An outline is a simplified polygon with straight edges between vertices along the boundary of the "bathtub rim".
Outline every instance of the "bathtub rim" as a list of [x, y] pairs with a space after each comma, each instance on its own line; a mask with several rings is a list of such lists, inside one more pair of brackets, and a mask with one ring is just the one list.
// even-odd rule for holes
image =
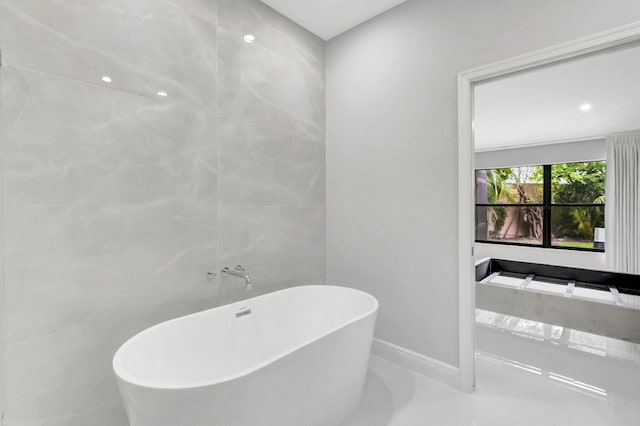
[[[249, 375], [276, 362], [309, 345], [377, 313], [379, 309], [379, 302], [376, 297], [364, 291], [350, 287], [333, 285], [304, 285], [290, 287], [225, 304], [209, 309], [182, 316], [155, 324], [137, 333], [124, 342], [118, 349], [112, 359], [112, 367], [117, 379], [131, 386], [153, 390], [189, 390], [198, 389], [233, 381]], [[291, 290], [305, 287], [316, 288], [334, 288], [345, 289], [365, 295], [373, 303], [371, 308], [366, 313], [353, 318], [336, 327], [331, 328], [326, 332], [319, 335], [315, 338], [304, 340], [290, 349], [268, 358], [240, 372], [218, 377], [212, 379], [174, 384], [156, 382], [142, 379], [126, 371], [123, 365], [124, 353], [140, 336], [151, 332], [168, 324], [180, 321], [207, 312], [233, 305]]]

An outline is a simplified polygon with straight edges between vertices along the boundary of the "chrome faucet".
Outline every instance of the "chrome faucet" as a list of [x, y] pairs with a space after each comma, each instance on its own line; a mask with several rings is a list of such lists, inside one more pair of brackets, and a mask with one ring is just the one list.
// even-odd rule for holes
[[237, 265], [234, 270], [233, 270], [228, 267], [226, 267], [221, 271], [223, 276], [232, 276], [244, 279], [246, 284], [246, 289], [248, 290], [252, 289], [251, 279], [249, 275], [245, 273], [245, 269], [241, 265]]

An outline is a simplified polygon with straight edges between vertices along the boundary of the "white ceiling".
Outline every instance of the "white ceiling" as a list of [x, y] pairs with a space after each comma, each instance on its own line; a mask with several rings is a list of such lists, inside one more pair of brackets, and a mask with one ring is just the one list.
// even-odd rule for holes
[[[640, 129], [640, 46], [576, 60], [480, 85], [475, 89], [475, 144], [478, 151], [518, 146], [588, 138], [629, 130]], [[580, 104], [591, 104], [591, 111], [580, 111]]]
[[407, 0], [260, 0], [297, 23], [323, 39], [327, 40], [362, 23], [379, 14]]

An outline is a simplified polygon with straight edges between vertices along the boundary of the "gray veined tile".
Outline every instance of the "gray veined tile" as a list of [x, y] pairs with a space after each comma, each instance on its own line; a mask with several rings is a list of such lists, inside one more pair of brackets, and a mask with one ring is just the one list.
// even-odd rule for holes
[[84, 326], [149, 311], [165, 309], [174, 304], [216, 297], [219, 281], [207, 279], [206, 272], [217, 269], [216, 207], [188, 209], [180, 206], [160, 205], [155, 206], [121, 207], [12, 206], [6, 207], [5, 232], [4, 331], [7, 342]]
[[[170, 99], [150, 99], [5, 66], [2, 71], [2, 116], [5, 190], [4, 201], [8, 204], [36, 203], [41, 204], [144, 204], [180, 199], [196, 202], [196, 180], [202, 178], [203, 168], [195, 166], [201, 151], [216, 149], [216, 115], [198, 105]], [[208, 167], [209, 179], [215, 179], [215, 171]]]
[[320, 137], [308, 137], [282, 132], [251, 124], [243, 120], [223, 118], [219, 122], [220, 167], [219, 176], [219, 200], [221, 204], [243, 204], [266, 205], [298, 204], [321, 205], [325, 204], [325, 148], [324, 139]]
[[255, 43], [324, 74], [324, 41], [313, 34], [258, 0], [218, 0], [218, 25], [240, 36], [251, 34], [256, 37]]
[[218, 100], [219, 112], [232, 119], [242, 119], [248, 122], [284, 132], [294, 133], [309, 137], [325, 137], [324, 75], [320, 73], [299, 65], [258, 45], [244, 42], [242, 37], [220, 28], [219, 33]]
[[[5, 343], [3, 373], [5, 426], [126, 426], [110, 363], [114, 352], [132, 334], [161, 321], [240, 298], [242, 283], [229, 278], [208, 280], [205, 273], [242, 262], [253, 276], [257, 292], [294, 285], [325, 283], [325, 169], [324, 42], [256, 0], [108, 0], [97, 2], [78, 0], [0, 0], [0, 33], [5, 65], [0, 69], [3, 160], [5, 270], [3, 299]], [[246, 44], [241, 37], [248, 32], [258, 37], [254, 44]]]
[[[257, 287], [286, 283], [292, 285], [325, 283], [325, 238], [325, 206], [220, 206], [219, 215], [221, 226], [219, 237], [220, 266], [232, 266], [238, 264], [245, 266]], [[233, 278], [222, 278], [220, 286], [221, 294], [236, 290], [244, 284]]]
[[57, 417], [52, 417], [35, 420], [14, 420], [13, 417], [6, 417], [4, 424], [6, 426], [85, 426], [89, 425], [94, 426], [127, 426], [129, 425], [123, 405], [120, 401], [112, 401], [101, 405], [80, 410], [74, 413]]
[[[215, 25], [192, 15], [179, 6], [163, 1], [141, 0], [137, 1], [123, 0], [94, 1], [66, 0], [32, 0], [10, 1], [0, 1], [0, 38], [3, 42], [3, 59], [5, 64], [31, 69], [153, 97], [160, 91], [165, 91], [170, 97], [215, 106], [216, 34]], [[112, 78], [110, 83], [102, 82], [103, 75]]]
[[217, 16], [218, 0], [167, 0], [171, 3], [181, 6], [190, 13], [200, 18], [215, 24], [217, 23]]
[[207, 149], [202, 149], [197, 152], [194, 165], [193, 180], [193, 186], [188, 192], [194, 198], [189, 199], [188, 205], [193, 205], [201, 207], [209, 206], [216, 207], [218, 200], [218, 182], [219, 178], [218, 163], [218, 154], [217, 150]]
[[201, 310], [199, 302], [174, 306], [155, 313], [141, 314], [127, 318], [63, 332], [6, 344], [3, 377], [6, 394], [3, 409], [5, 416], [5, 424], [18, 426], [37, 425], [45, 426], [92, 425], [126, 426], [116, 382], [111, 365], [113, 356], [119, 347], [130, 337], [154, 324]]

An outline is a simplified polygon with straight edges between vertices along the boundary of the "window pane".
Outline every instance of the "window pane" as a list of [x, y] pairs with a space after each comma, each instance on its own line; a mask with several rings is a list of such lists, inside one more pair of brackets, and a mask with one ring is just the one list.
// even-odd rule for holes
[[602, 161], [593, 162], [558, 164], [552, 166], [552, 203], [565, 204], [585, 203], [604, 204], [605, 200], [605, 190], [606, 162]]
[[[594, 246], [594, 236], [596, 232], [596, 228], [604, 229], [604, 205], [587, 207], [552, 206], [551, 211], [552, 239], [552, 245], [556, 246], [567, 247], [592, 248], [604, 249], [603, 241], [601, 243]], [[603, 240], [603, 232], [598, 230], [599, 240]]]
[[476, 170], [476, 204], [542, 204], [543, 200], [543, 166], [529, 166], [525, 167], [503, 168], [504, 169]]
[[476, 240], [481, 241], [499, 241], [505, 243], [520, 243], [541, 245], [543, 236], [542, 230], [543, 214], [543, 208], [538, 206], [506, 206], [482, 207], [476, 206]]

